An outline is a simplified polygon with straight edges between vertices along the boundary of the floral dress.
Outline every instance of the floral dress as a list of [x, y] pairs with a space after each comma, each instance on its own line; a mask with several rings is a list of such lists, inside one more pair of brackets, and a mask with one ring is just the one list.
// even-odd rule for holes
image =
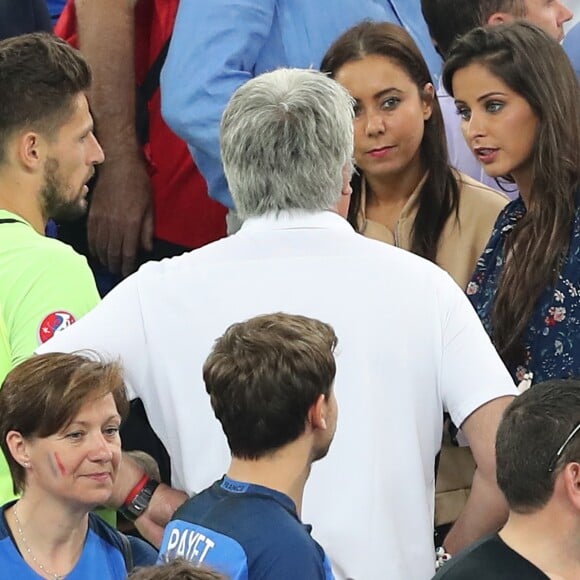
[[[532, 372], [534, 384], [548, 379], [580, 377], [580, 210], [576, 210], [569, 248], [555, 285], [547, 287], [540, 297], [523, 337], [526, 359], [508, 369], [515, 381], [519, 383], [527, 372]], [[505, 240], [517, 223], [527, 213], [522, 199], [518, 198], [506, 206], [498, 218], [487, 246], [478, 262], [473, 276], [467, 287], [467, 294], [488, 333], [492, 335], [491, 315], [495, 297], [505, 260]]]

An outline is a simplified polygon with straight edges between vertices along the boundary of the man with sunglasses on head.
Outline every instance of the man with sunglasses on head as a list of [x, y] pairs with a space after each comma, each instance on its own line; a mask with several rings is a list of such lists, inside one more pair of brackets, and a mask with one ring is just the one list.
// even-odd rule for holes
[[498, 483], [507, 500], [510, 509], [508, 521], [500, 531], [475, 544], [450, 562], [435, 576], [436, 580], [536, 580], [580, 578], [580, 380], [554, 380], [537, 385], [514, 400], [506, 410], [497, 432], [496, 447]]

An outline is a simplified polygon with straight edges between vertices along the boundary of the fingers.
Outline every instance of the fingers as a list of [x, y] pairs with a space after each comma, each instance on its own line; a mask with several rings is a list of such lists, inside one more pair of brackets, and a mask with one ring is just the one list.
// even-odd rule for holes
[[141, 245], [146, 251], [151, 252], [153, 249], [154, 223], [153, 207], [151, 205], [146, 212], [143, 222], [142, 226], [141, 235]]
[[119, 247], [109, 245], [110, 251], [109, 258], [112, 262], [114, 259], [118, 269], [115, 271], [120, 271], [123, 277], [130, 275], [135, 270], [136, 266], [137, 255], [139, 250], [140, 235], [140, 223], [135, 223], [132, 219], [125, 223], [125, 230], [118, 229], [122, 232], [122, 237], [119, 241]]

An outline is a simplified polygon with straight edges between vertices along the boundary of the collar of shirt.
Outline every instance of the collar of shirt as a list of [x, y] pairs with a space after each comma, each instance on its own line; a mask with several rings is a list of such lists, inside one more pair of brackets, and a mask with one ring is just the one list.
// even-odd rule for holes
[[292, 210], [290, 211], [283, 211], [276, 213], [271, 213], [256, 217], [251, 217], [245, 220], [237, 235], [262, 231], [300, 229], [325, 229], [340, 230], [355, 233], [347, 220], [334, 211], [309, 212], [303, 211]]

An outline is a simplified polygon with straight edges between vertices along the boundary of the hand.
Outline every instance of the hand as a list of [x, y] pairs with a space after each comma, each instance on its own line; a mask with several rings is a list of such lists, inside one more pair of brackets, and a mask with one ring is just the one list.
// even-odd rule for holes
[[174, 489], [164, 484], [160, 484], [155, 491], [148, 507], [142, 515], [135, 521], [135, 525], [142, 536], [150, 542], [158, 549], [161, 545], [165, 527], [177, 509], [188, 499], [188, 495], [182, 491]]
[[140, 247], [151, 252], [153, 237], [153, 209], [151, 181], [147, 172], [145, 160], [136, 153], [128, 155], [119, 155], [106, 161], [99, 171], [98, 179], [94, 189], [92, 202], [88, 217], [87, 232], [90, 252], [110, 271], [114, 273], [121, 272], [124, 277], [135, 271], [137, 257]]

